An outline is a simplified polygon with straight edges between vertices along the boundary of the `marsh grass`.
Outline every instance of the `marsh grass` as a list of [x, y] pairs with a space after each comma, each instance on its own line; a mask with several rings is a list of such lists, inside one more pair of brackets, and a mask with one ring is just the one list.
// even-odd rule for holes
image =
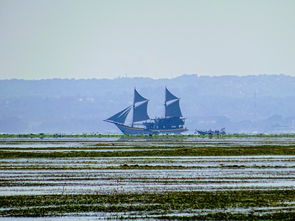
[[[295, 190], [234, 190], [230, 191], [203, 191], [155, 193], [148, 192], [134, 193], [118, 193], [108, 194], [97, 192], [93, 194], [70, 194], [48, 195], [32, 195], [0, 196], [0, 216], [20, 217], [65, 216], [69, 214], [77, 214], [101, 212], [117, 213], [118, 218], [132, 219], [131, 213], [141, 214], [140, 218], [172, 219], [179, 220], [209, 219], [216, 220], [292, 220], [295, 216], [294, 206], [295, 198]], [[58, 147], [16, 148], [5, 147], [0, 149], [0, 159], [4, 160], [0, 164], [0, 169], [5, 170], [58, 170], [107, 169], [111, 171], [117, 169], [169, 170], [200, 169], [205, 167], [195, 166], [159, 165], [138, 164], [134, 161], [127, 161], [119, 165], [105, 165], [100, 167], [95, 164], [96, 157], [149, 157], [212, 156], [234, 156], [295, 155], [295, 142], [277, 142], [267, 141], [253, 145], [243, 144], [242, 138], [240, 144], [228, 142], [224, 140], [187, 141], [182, 138], [195, 137], [202, 137], [197, 135], [154, 136], [152, 140], [143, 140], [144, 136], [138, 136], [141, 140], [134, 140], [133, 137], [126, 136], [127, 140], [109, 141], [69, 140], [47, 140], [42, 138], [57, 138], [65, 136], [71, 138], [87, 137], [89, 135], [48, 135], [44, 134], [16, 135], [5, 135], [1, 134], [0, 138], [6, 138], [12, 136], [11, 138], [33, 138], [32, 140], [23, 141], [11, 140], [0, 140], [1, 144], [20, 144], [24, 142], [29, 145], [31, 143], [62, 143], [71, 142], [78, 143], [78, 147], [69, 147], [75, 151], [68, 151], [60, 152]], [[32, 164], [24, 165], [22, 160], [17, 164], [11, 165], [9, 159], [24, 160], [31, 158], [35, 160], [40, 158], [76, 159], [81, 157], [88, 159], [84, 162], [91, 165], [81, 163], [77, 166], [62, 164]], [[34, 177], [29, 180], [25, 177], [22, 182], [21, 177], [15, 181], [6, 179], [0, 180], [0, 186], [10, 186], [33, 185], [39, 186], [48, 185]], [[75, 178], [65, 174], [51, 176], [53, 175], [44, 175], [44, 180], [60, 181], [75, 180], [101, 180], [101, 177], [87, 175], [87, 177]], [[139, 151], [124, 151], [97, 152], [92, 149], [115, 148], [119, 145], [125, 145], [131, 149], [144, 148]], [[295, 138], [295, 135], [255, 135], [227, 135], [217, 138], [232, 137], [251, 137], [274, 138], [287, 137]], [[179, 182], [183, 183], [198, 182], [204, 182], [200, 180], [180, 179], [173, 180], [164, 178], [156, 181], [162, 183]], [[246, 167], [238, 163], [230, 165], [206, 166], [206, 168], [221, 168], [237, 169]], [[247, 168], [274, 168], [278, 171], [285, 166], [257, 165], [247, 166]], [[238, 178], [247, 180], [256, 179], [265, 179], [265, 177], [252, 177], [247, 176]], [[50, 152], [34, 152], [34, 150], [48, 150], [54, 150]], [[248, 208], [247, 212], [239, 211], [238, 208]], [[99, 137], [104, 135], [93, 134], [88, 137]], [[260, 208], [267, 208], [268, 212], [261, 212]], [[238, 212], [229, 212], [229, 210], [237, 208]], [[282, 177], [291, 181], [294, 177]], [[213, 182], [228, 182], [226, 179]], [[165, 145], [160, 149], [156, 144]], [[266, 179], [275, 179], [279, 178], [274, 176]], [[127, 213], [125, 217], [119, 213]], [[216, 145], [204, 146], [211, 143]], [[147, 146], [151, 150], [144, 150]], [[147, 183], [152, 181], [146, 178]], [[230, 177], [229, 182], [234, 182]], [[116, 137], [108, 135], [104, 137]], [[92, 145], [90, 148], [84, 145]], [[287, 168], [294, 168], [292, 165]]]
[[239, 165], [230, 165], [208, 166], [193, 166], [171, 165], [148, 165], [128, 164], [124, 164], [116, 166], [98, 166], [86, 165], [76, 166], [62, 165], [58, 166], [52, 165], [25, 165], [21, 166], [9, 165], [0, 165], [0, 170], [50, 170], [48, 171], [55, 170], [86, 170], [84, 169], [91, 170], [131, 170], [129, 169], [136, 170], [134, 169], [141, 170], [180, 170], [203, 169], [222, 169], [220, 168], [227, 169], [236, 169], [247, 168], [260, 169], [273, 168], [277, 169], [290, 168], [295, 168], [295, 166], [270, 166], [272, 165], [267, 166], [261, 165], [262, 166], [255, 165], [251, 166]]
[[259, 145], [255, 146], [241, 146], [219, 147], [211, 146], [213, 147], [184, 147], [160, 149], [136, 151], [119, 151], [101, 152], [97, 152], [89, 150], [81, 151], [51, 152], [26, 152], [18, 151], [0, 150], [0, 158], [4, 159], [11, 158], [56, 158], [93, 157], [125, 157], [148, 156], [157, 156], [161, 157], [170, 156], [242, 156], [246, 155], [250, 156], [259, 155], [295, 155], [295, 146], [263, 145]]
[[[15, 196], [0, 196], [0, 207], [5, 209], [0, 211], [0, 216], [59, 216], [68, 213], [99, 212], [113, 212], [140, 211], [160, 213], [163, 214], [159, 217], [173, 219], [173, 216], [164, 216], [170, 213], [190, 211], [197, 209], [214, 209], [270, 207], [283, 206], [287, 206], [286, 202], [295, 202], [295, 190], [271, 190], [259, 191], [254, 190], [252, 191], [228, 191], [212, 192], [206, 191], [198, 192], [181, 192], [155, 193], [129, 194], [109, 194], [75, 195], [59, 195]], [[239, 214], [228, 213], [226, 212], [209, 213], [205, 215], [196, 214], [192, 214], [191, 218], [220, 218], [224, 219], [231, 218], [245, 218], [253, 216], [253, 218], [266, 218], [278, 216], [276, 213], [272, 214]], [[295, 214], [291, 209], [288, 213], [284, 213], [284, 217], [288, 218]], [[177, 219], [186, 218], [186, 217], [177, 216]]]

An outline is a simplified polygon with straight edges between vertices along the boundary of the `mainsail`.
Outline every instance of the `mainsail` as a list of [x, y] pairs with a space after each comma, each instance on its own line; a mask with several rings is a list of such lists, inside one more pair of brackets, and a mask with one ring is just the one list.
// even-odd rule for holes
[[149, 119], [149, 117], [147, 113], [147, 109], [148, 101], [146, 101], [134, 107], [133, 122], [137, 122], [147, 120]]
[[133, 112], [133, 122], [145, 121], [146, 120], [150, 119], [147, 112], [148, 99], [145, 98], [138, 93], [136, 89], [134, 91], [134, 95]]
[[179, 102], [179, 98], [174, 95], [166, 88], [165, 95], [165, 117], [182, 117], [182, 114], [180, 108]]
[[132, 106], [130, 106], [128, 107], [116, 114], [105, 120], [106, 121], [111, 122], [124, 124], [125, 121], [127, 116], [130, 111]]
[[179, 99], [176, 100], [168, 104], [166, 104], [165, 113], [165, 117], [182, 117], [182, 115], [179, 104]]

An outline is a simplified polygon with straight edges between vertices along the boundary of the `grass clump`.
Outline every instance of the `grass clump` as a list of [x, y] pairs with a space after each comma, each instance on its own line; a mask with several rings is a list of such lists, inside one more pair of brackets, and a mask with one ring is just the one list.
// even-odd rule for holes
[[287, 146], [271, 145], [259, 145], [255, 146], [240, 146], [220, 147], [216, 146], [206, 147], [174, 147], [163, 149], [146, 150], [134, 151], [115, 151], [103, 152], [87, 150], [83, 151], [71, 151], [61, 152], [57, 151], [49, 152], [34, 152], [32, 149], [32, 152], [13, 151], [9, 151], [9, 149], [4, 150], [0, 150], [0, 158], [4, 159], [11, 158], [58, 158], [81, 157], [124, 157], [147, 156], [212, 156], [224, 156], [265, 155], [295, 155], [295, 146], [291, 145]]
[[[165, 215], [177, 212], [183, 212], [192, 211], [191, 218], [206, 219], [229, 219], [248, 218], [252, 216], [252, 218], [261, 218], [266, 219], [279, 216], [280, 211], [268, 214], [250, 213], [242, 214], [228, 213], [225, 211], [220, 213], [220, 209], [233, 208], [251, 208], [268, 207], [285, 206], [284, 202], [295, 202], [295, 190], [254, 190], [252, 191], [232, 191], [210, 192], [203, 191], [191, 192], [148, 193], [134, 194], [111, 194], [59, 195], [13, 196], [0, 196], [0, 208], [8, 208], [5, 210], [0, 210], [0, 216], [48, 216], [63, 215], [67, 213], [98, 212], [141, 212], [145, 211], [147, 214], [161, 212], [158, 218], [167, 218]], [[194, 212], [199, 209], [218, 209], [216, 213], [201, 214]], [[284, 213], [286, 219], [292, 215], [294, 215], [294, 211], [291, 210]], [[188, 217], [173, 217], [173, 215], [168, 217], [171, 218], [184, 219]]]

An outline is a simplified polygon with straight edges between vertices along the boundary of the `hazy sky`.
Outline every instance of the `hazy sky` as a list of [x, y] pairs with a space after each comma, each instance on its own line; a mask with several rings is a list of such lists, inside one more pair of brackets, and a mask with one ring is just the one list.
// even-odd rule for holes
[[0, 79], [20, 78], [25, 79], [58, 78], [112, 78], [122, 76], [143, 76], [156, 78], [173, 77], [183, 74], [218, 75], [279, 74], [283, 73], [295, 76], [295, 0], [289, 0], [111, 0], [0, 0]]

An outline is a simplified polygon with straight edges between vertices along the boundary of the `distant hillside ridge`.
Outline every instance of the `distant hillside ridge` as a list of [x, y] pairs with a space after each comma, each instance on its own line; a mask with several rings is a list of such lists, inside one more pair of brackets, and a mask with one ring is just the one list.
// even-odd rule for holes
[[115, 127], [102, 121], [128, 105], [132, 104], [134, 86], [144, 96], [150, 100], [148, 111], [151, 117], [164, 116], [164, 90], [165, 86], [181, 99], [180, 101], [183, 114], [187, 119], [186, 125], [191, 133], [196, 129], [217, 129], [225, 127], [228, 132], [243, 133], [254, 133], [259, 132], [272, 133], [295, 132], [295, 126], [295, 77], [284, 75], [221, 76], [220, 76], [184, 75], [180, 77], [169, 79], [133, 78], [101, 79], [77, 79], [19, 80], [0, 80], [0, 133], [120, 133]]

